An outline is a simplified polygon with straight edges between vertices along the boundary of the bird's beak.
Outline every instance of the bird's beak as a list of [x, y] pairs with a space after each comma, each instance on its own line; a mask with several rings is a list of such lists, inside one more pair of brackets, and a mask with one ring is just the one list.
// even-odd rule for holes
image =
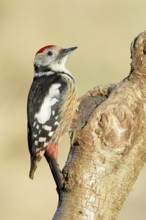
[[66, 56], [67, 55], [76, 49], [78, 48], [76, 47], [73, 47], [69, 48], [61, 49], [61, 52], [62, 56]]

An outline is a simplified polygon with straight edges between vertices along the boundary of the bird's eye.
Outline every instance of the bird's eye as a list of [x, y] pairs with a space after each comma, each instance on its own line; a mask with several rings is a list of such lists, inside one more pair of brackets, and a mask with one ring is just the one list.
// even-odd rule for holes
[[47, 55], [48, 54], [50, 56], [54, 55], [53, 54], [53, 52], [52, 51], [48, 51]]

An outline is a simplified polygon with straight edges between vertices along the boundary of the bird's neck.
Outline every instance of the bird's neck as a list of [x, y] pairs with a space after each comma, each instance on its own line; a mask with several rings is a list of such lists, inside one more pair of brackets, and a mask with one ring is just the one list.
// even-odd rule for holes
[[50, 67], [47, 65], [44, 66], [42, 65], [39, 66], [34, 64], [34, 69], [36, 76], [37, 74], [46, 73], [52, 71]]
[[52, 68], [46, 65], [47, 66], [40, 66], [34, 65], [34, 67], [35, 77], [48, 76], [56, 74], [57, 75], [63, 75], [61, 76], [66, 77], [72, 79], [74, 81], [75, 81], [72, 75], [65, 67], [59, 68], [56, 67], [58, 66], [54, 66], [54, 68]]

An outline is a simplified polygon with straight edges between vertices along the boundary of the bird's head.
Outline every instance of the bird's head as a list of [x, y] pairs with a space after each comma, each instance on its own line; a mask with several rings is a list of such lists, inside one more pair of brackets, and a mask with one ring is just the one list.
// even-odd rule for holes
[[73, 47], [65, 49], [63, 49], [57, 46], [53, 45], [49, 45], [44, 47], [39, 50], [38, 51], [35, 56], [34, 62], [35, 72], [37, 72], [42, 70], [42, 71], [46, 69], [47, 72], [47, 69], [54, 71], [62, 71], [66, 70], [65, 65], [65, 64], [70, 53], [78, 47]]

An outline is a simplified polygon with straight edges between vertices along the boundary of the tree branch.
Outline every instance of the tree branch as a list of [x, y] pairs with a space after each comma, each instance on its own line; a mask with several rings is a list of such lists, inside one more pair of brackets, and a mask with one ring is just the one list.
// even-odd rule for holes
[[133, 42], [131, 46], [131, 54], [132, 60], [130, 73], [128, 77], [119, 83], [105, 86], [99, 86], [94, 88], [78, 100], [78, 110], [73, 121], [72, 126], [75, 130], [72, 135], [72, 143], [67, 162], [63, 170], [63, 175], [65, 179], [64, 186], [64, 190], [62, 193], [62, 201], [55, 214], [53, 220], [116, 220], [120, 210], [125, 200], [132, 188], [140, 171], [144, 164], [146, 156], [146, 69], [146, 31], [137, 37]]

